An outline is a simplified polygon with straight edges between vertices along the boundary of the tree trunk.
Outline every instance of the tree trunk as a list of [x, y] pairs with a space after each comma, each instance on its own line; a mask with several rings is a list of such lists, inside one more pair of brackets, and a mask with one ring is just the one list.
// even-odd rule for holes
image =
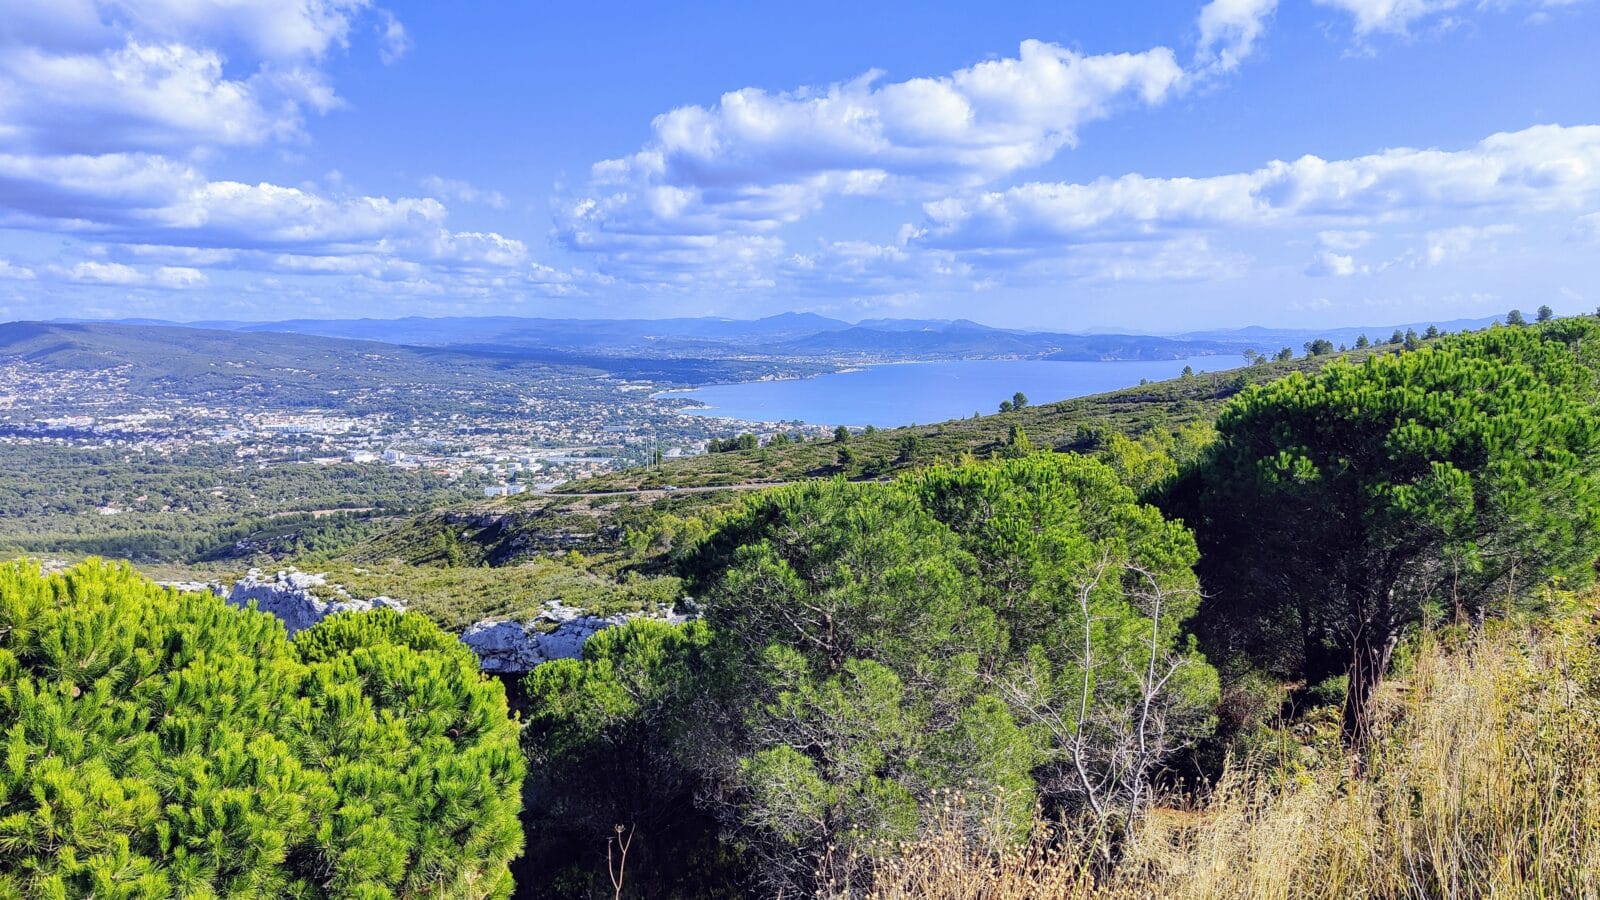
[[1391, 629], [1379, 629], [1369, 626], [1361, 631], [1353, 642], [1343, 720], [1343, 736], [1348, 747], [1356, 749], [1364, 747], [1371, 736], [1375, 696], [1387, 671], [1399, 635]]

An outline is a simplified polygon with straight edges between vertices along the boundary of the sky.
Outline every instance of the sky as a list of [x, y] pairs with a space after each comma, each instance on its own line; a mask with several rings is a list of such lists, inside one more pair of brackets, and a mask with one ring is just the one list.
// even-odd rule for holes
[[968, 318], [998, 326], [1158, 333], [1249, 325], [1305, 327], [1455, 320], [1548, 304], [1561, 314], [1594, 311], [1600, 296], [1600, 0], [1216, 0], [1197, 2], [685, 2], [384, 3], [367, 0], [0, 0], [0, 319], [149, 317], [184, 321], [455, 315], [595, 317], [754, 316], [802, 310], [840, 317]]

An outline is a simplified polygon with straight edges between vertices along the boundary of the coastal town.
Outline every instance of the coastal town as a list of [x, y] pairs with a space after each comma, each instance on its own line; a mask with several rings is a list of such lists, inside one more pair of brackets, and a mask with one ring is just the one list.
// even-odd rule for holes
[[426, 404], [408, 404], [404, 390], [380, 403], [370, 392], [352, 392], [338, 406], [292, 407], [263, 396], [258, 407], [242, 407], [236, 397], [220, 399], [137, 391], [118, 370], [45, 372], [21, 360], [0, 364], [0, 445], [73, 446], [115, 450], [130, 458], [178, 457], [198, 448], [229, 448], [238, 466], [367, 466], [420, 471], [463, 483], [462, 496], [504, 496], [548, 490], [572, 480], [619, 468], [702, 453], [717, 436], [751, 432], [765, 439], [780, 432], [795, 436], [828, 431], [820, 426], [745, 422], [694, 415], [694, 404], [645, 381], [603, 378], [565, 379], [526, 385], [509, 397], [500, 385], [493, 403], [466, 393], [457, 398], [434, 396]]

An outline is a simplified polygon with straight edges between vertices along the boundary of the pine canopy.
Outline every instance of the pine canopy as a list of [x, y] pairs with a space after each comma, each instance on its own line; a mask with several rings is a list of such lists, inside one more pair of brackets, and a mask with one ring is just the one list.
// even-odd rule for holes
[[470, 652], [423, 617], [383, 611], [336, 616], [290, 640], [275, 617], [231, 608], [218, 597], [159, 588], [127, 566], [93, 561], [48, 576], [26, 562], [0, 568], [0, 897], [504, 897], [512, 888], [507, 864], [523, 845], [518, 816], [524, 765], [501, 683], [482, 677]]

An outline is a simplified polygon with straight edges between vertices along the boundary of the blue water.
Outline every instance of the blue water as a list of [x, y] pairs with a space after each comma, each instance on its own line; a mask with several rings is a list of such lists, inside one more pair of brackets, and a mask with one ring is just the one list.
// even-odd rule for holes
[[999, 403], [1021, 390], [1033, 405], [1136, 386], [1143, 379], [1154, 381], [1178, 377], [1186, 365], [1198, 372], [1230, 369], [1246, 365], [1242, 356], [1216, 355], [1174, 360], [1113, 362], [984, 360], [880, 365], [802, 380], [756, 382], [710, 386], [680, 393], [709, 406], [686, 411], [701, 415], [769, 422], [797, 420], [815, 424], [887, 427], [914, 424], [928, 424], [996, 412]]

